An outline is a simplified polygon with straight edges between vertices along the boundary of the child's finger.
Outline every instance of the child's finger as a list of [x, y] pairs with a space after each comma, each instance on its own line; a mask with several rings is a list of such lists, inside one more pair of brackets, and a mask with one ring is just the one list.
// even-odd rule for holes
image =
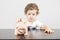
[[49, 30], [45, 30], [44, 32], [46, 33], [50, 33]]
[[54, 33], [52, 30], [47, 30], [44, 32], [50, 34]]
[[53, 32], [53, 30], [49, 30], [49, 33], [52, 34]]

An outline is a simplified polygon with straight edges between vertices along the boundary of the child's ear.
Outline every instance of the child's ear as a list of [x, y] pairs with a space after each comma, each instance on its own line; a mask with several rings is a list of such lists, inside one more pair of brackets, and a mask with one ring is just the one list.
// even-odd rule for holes
[[24, 14], [27, 15], [27, 14], [28, 13]]
[[37, 12], [36, 16], [40, 14], [40, 12]]

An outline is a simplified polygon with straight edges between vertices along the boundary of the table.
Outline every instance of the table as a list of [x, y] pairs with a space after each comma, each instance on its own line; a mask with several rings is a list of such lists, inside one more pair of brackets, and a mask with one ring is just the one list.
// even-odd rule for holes
[[27, 36], [15, 36], [14, 33], [14, 29], [0, 29], [0, 39], [60, 39], [60, 29], [52, 29], [54, 30], [54, 34], [48, 34], [43, 32], [39, 30], [30, 30], [28, 33], [30, 34]]

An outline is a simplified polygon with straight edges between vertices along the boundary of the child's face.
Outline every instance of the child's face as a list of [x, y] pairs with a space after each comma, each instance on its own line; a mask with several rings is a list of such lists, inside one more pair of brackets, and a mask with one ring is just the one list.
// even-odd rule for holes
[[37, 10], [28, 10], [26, 15], [28, 20], [30, 21], [34, 21], [36, 17], [37, 13]]

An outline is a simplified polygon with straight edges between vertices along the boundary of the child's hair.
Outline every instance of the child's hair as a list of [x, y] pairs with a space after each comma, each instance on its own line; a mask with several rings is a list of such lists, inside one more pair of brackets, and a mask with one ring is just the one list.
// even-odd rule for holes
[[24, 12], [25, 10], [25, 14], [27, 14], [27, 11], [30, 10], [35, 10], [33, 9], [37, 10], [37, 13], [35, 14], [38, 14], [39, 10], [37, 5], [34, 3], [29, 3], [25, 8]]

